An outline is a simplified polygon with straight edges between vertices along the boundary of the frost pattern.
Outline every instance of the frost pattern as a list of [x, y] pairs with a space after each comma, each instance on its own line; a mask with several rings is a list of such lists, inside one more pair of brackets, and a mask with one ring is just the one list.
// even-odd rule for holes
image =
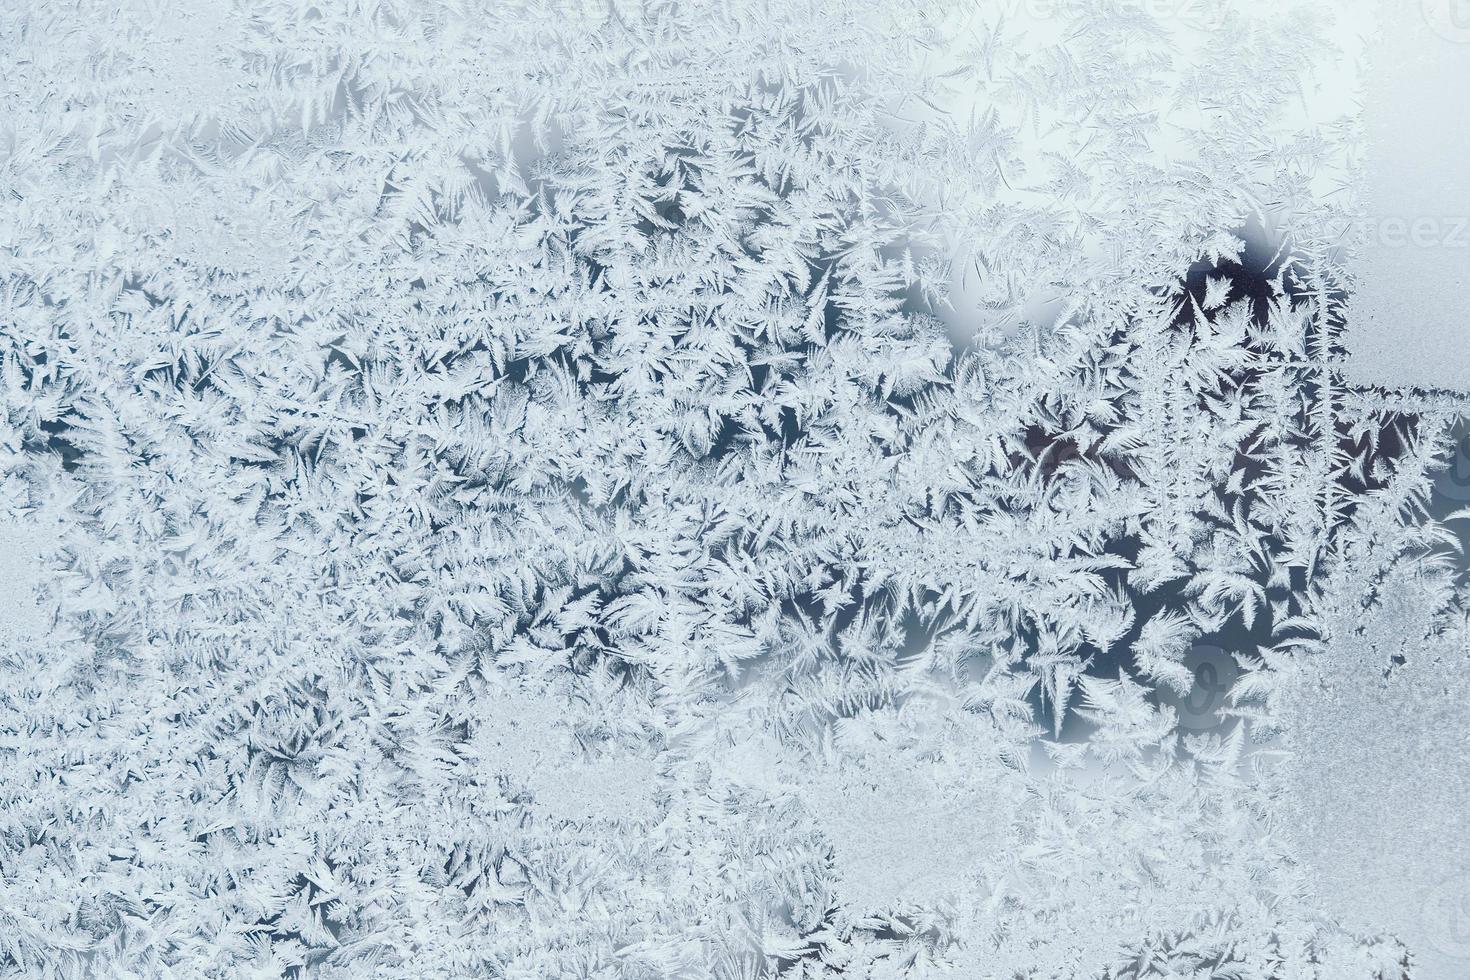
[[33, 640], [44, 633], [47, 623], [37, 600], [36, 590], [42, 581], [42, 556], [45, 546], [36, 528], [25, 523], [0, 524], [0, 635], [10, 642]]
[[[0, 635], [0, 975], [9, 977], [990, 978], [994, 980], [1427, 980], [1456, 946], [1464, 892], [1442, 874], [1465, 866], [1453, 819], [1462, 809], [1464, 571], [1433, 481], [1454, 463], [1455, 396], [1390, 396], [1345, 383], [1343, 230], [1355, 217], [1336, 189], [1354, 148], [1320, 103], [1332, 24], [1315, 2], [1168, 19], [1151, 5], [1085, 0], [1048, 5], [505, 0], [30, 3], [0, 9], [0, 507], [0, 559], [35, 601], [31, 629]], [[1369, 874], [1344, 876], [1326, 842], [1341, 842]]]

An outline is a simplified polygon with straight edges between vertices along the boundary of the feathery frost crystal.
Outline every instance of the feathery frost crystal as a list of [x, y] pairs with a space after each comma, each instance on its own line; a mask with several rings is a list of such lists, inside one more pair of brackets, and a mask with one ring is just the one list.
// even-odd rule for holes
[[17, 978], [395, 978], [829, 980], [1457, 980], [1470, 975], [1465, 561], [1461, 396], [1361, 386], [1345, 375], [1360, 135], [1334, 74], [1351, 52], [1352, 6], [1083, 0], [913, 3], [903, 0], [15, 0], [0, 12], [0, 977]]

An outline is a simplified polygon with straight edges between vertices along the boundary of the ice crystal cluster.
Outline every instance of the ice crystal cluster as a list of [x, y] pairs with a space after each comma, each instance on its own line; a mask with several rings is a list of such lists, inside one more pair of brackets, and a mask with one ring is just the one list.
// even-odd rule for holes
[[1329, 4], [1105, 0], [14, 0], [0, 9], [0, 976], [12, 978], [394, 978], [828, 980], [1461, 980], [1470, 974], [1467, 609], [1457, 395], [1355, 386], [1345, 375], [1358, 136], [1328, 91], [1342, 36]]

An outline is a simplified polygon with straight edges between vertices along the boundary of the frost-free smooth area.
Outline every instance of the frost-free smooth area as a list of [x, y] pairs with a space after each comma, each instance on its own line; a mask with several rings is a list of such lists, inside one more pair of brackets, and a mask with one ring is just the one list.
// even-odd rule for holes
[[1445, 105], [1470, 88], [1470, 18], [1460, 4], [1444, 0], [1425, 0], [1421, 3], [1388, 2], [1372, 12], [1378, 39], [1369, 51], [1364, 88], [1362, 193], [1366, 212], [1348, 233], [1360, 243], [1354, 270], [1357, 282], [1349, 340], [1353, 354], [1349, 371], [1356, 381], [1406, 388], [1470, 390], [1470, 328], [1464, 296], [1470, 281], [1470, 182], [1463, 163], [1470, 151], [1470, 129], [1443, 114]]

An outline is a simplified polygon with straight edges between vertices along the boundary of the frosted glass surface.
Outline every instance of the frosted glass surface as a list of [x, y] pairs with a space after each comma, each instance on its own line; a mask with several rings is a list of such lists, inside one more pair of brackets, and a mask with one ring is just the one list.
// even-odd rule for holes
[[1470, 24], [1458, 5], [1164, 0], [217, 0], [10, 1], [0, 22], [0, 980], [547, 980], [1465, 980], [1470, 977], [1469, 664], [1470, 365], [1463, 340]]

